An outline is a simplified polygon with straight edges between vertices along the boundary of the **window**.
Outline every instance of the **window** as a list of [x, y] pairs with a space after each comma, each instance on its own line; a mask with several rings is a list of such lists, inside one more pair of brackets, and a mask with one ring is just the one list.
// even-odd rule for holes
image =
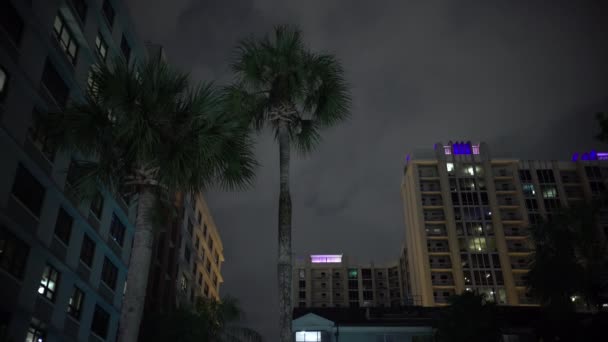
[[557, 196], [557, 191], [555, 187], [556, 186], [543, 186], [542, 188], [542, 192], [543, 198], [556, 198]]
[[102, 271], [102, 281], [111, 288], [109, 289], [115, 290], [117, 280], [118, 270], [116, 266], [106, 257], [105, 257], [103, 266]]
[[35, 318], [33, 318], [28, 328], [25, 340], [25, 342], [42, 342], [46, 340], [46, 325]]
[[195, 244], [194, 246], [195, 250], [198, 250], [200, 244], [200, 240], [198, 236], [196, 236], [195, 240]]
[[191, 252], [189, 247], [187, 245], [184, 250], [184, 258], [188, 264], [189, 263], [190, 263], [191, 256]]
[[304, 280], [299, 280], [299, 287], [301, 288], [305, 288], [306, 284], [306, 281]]
[[75, 286], [72, 294], [70, 298], [69, 297], [67, 312], [69, 315], [79, 321], [82, 310], [84, 297], [84, 292]]
[[209, 288], [207, 283], [205, 283], [204, 288], [204, 296], [208, 296], [209, 292]]
[[299, 299], [306, 299], [306, 292], [304, 291], [299, 291]]
[[96, 247], [94, 241], [86, 234], [85, 234], [82, 242], [80, 255], [80, 259], [82, 262], [90, 267], [92, 266], [93, 261]]
[[54, 234], [63, 242], [67, 245], [69, 244], [73, 222], [73, 218], [66, 212], [64, 208], [60, 208], [57, 217], [55, 225], [55, 230]]
[[[128, 63], [130, 59], [131, 48], [125, 36], [123, 35], [121, 40], [121, 44], [120, 47], [123, 55]], [[197, 222], [200, 222], [200, 211], [199, 214], [199, 221]]]
[[19, 279], [23, 279], [23, 275], [29, 253], [29, 246], [19, 239], [9, 231], [4, 226], [0, 226], [0, 268], [1, 268], [15, 277]]
[[353, 279], [357, 279], [358, 277], [358, 270], [356, 269], [349, 269], [348, 272], [348, 278]]
[[112, 218], [112, 222], [110, 228], [110, 234], [114, 241], [115, 241], [122, 247], [124, 243], [124, 238], [126, 229], [124, 225], [116, 215], [117, 214], [113, 213]]
[[26, 207], [27, 207], [34, 216], [39, 217], [42, 206], [45, 193], [45, 189], [24, 166], [19, 163], [12, 189], [12, 195], [16, 198]]
[[91, 331], [101, 338], [105, 339], [107, 336], [107, 332], [110, 318], [109, 314], [96, 304], [95, 309], [93, 316], [91, 327]]
[[199, 210], [197, 213], [197, 221], [199, 224], [202, 223], [202, 214]]
[[55, 101], [57, 105], [61, 107], [65, 107], [68, 99], [69, 93], [69, 88], [64, 81], [53, 65], [51, 61], [47, 58], [41, 80], [42, 85], [46, 88]]
[[207, 226], [205, 222], [203, 225], [203, 235], [206, 236], [207, 236], [207, 229], [208, 231]]
[[446, 169], [449, 174], [453, 174], [454, 170], [454, 164], [449, 162], [447, 163], [446, 164]]
[[24, 28], [24, 22], [15, 7], [11, 3], [11, 1], [0, 1], [0, 24], [4, 30], [8, 35], [15, 45], [19, 46]]
[[321, 340], [321, 332], [317, 331], [299, 331], [301, 332], [296, 332], [296, 342], [320, 342]]
[[211, 239], [210, 238], [208, 242], [209, 250], [209, 251], [213, 251], [213, 240]]
[[191, 237], [193, 233], [193, 225], [189, 218], [187, 224], [187, 230], [190, 235]]
[[78, 16], [83, 23], [86, 21], [87, 7], [85, 0], [72, 0], [71, 2]]
[[104, 0], [102, 7], [102, 10], [104, 15], [108, 22], [110, 29], [113, 25], [115, 14], [115, 12], [109, 0]]
[[46, 298], [51, 301], [54, 301], [57, 290], [59, 283], [60, 274], [52, 265], [47, 264], [43, 272], [38, 291], [38, 293]]
[[185, 274], [182, 274], [182, 276], [180, 282], [180, 286], [182, 291], [185, 292], [187, 291], [187, 278]]
[[7, 90], [9, 78], [8, 72], [1, 66], [0, 67], [0, 99], [2, 99], [5, 95]]
[[299, 279], [305, 279], [306, 274], [304, 269], [300, 269], [299, 272]]
[[90, 207], [90, 212], [93, 213], [96, 218], [99, 219], [101, 218], [103, 208], [104, 200], [103, 196], [100, 191], [97, 191], [95, 195], [92, 200]]
[[54, 161], [55, 151], [47, 135], [47, 130], [42, 124], [42, 115], [37, 108], [34, 108], [32, 114], [33, 123], [30, 127], [28, 131], [28, 136], [30, 140], [43, 154], [48, 161], [50, 162]]
[[102, 60], [103, 61], [105, 62], [107, 56], [107, 52], [108, 48], [107, 44], [103, 38], [100, 32], [99, 31], [95, 41], [95, 45], [97, 50], [97, 52]]
[[78, 46], [73, 34], [67, 26], [65, 20], [62, 15], [58, 13], [55, 18], [53, 28], [54, 34], [60, 46], [64, 51], [72, 64], [75, 65], [78, 51]]
[[215, 256], [216, 264], [218, 264], [219, 266], [220, 262], [220, 257], [218, 253], [216, 251]]

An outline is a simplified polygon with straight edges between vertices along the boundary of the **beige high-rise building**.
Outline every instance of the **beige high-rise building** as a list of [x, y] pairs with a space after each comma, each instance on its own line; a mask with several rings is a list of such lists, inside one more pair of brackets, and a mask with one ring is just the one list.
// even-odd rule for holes
[[381, 265], [369, 264], [365, 265], [351, 264], [346, 256], [339, 255], [312, 255], [305, 259], [297, 260], [294, 268], [293, 285], [294, 306], [305, 307], [363, 307], [367, 306], [384, 307], [403, 305], [406, 297], [404, 283], [405, 273], [398, 262]]
[[[499, 304], [518, 305], [535, 305], [526, 290], [525, 281], [529, 266], [532, 247], [528, 237], [528, 227], [538, 223], [557, 209], [593, 200], [606, 191], [608, 175], [608, 153], [592, 152], [574, 155], [571, 161], [522, 161], [514, 159], [491, 159], [486, 144], [454, 143], [435, 144], [435, 158], [423, 160], [408, 155], [402, 185], [406, 232], [406, 255], [403, 264], [407, 264], [409, 291], [415, 305], [431, 306], [447, 304], [448, 297], [468, 290], [485, 294]], [[604, 234], [608, 231], [608, 216], [604, 212], [601, 218]]]

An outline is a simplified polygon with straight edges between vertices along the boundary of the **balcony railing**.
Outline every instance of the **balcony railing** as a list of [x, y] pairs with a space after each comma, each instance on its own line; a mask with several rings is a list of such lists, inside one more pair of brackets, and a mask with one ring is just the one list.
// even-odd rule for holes
[[429, 246], [428, 249], [429, 252], [449, 252], [449, 247], [447, 246]]
[[448, 269], [452, 268], [452, 264], [451, 263], [443, 262], [445, 263], [436, 262], [434, 263], [430, 263], [430, 268], [435, 269]]

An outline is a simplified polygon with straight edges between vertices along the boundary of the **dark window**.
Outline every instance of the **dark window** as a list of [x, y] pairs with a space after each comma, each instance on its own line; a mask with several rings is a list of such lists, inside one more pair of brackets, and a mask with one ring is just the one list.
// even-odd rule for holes
[[11, 193], [37, 217], [39, 217], [42, 206], [45, 193], [45, 189], [23, 165], [19, 164], [17, 170]]
[[104, 0], [102, 8], [103, 12], [104, 15], [107, 20], [110, 27], [110, 29], [113, 25], [115, 14], [115, 12], [109, 0]]
[[525, 200], [526, 204], [526, 208], [529, 209], [535, 210], [538, 209], [538, 204], [536, 200], [534, 199], [527, 199]]
[[198, 236], [196, 236], [194, 248], [195, 248], [197, 251], [200, 245], [200, 240]]
[[300, 288], [304, 288], [306, 285], [306, 281], [304, 280], [300, 280], [299, 282], [299, 286]]
[[60, 276], [59, 272], [51, 265], [47, 264], [43, 272], [40, 282], [38, 293], [46, 298], [51, 301], [54, 301], [58, 288], [59, 284]]
[[203, 226], [203, 234], [206, 238], [207, 232], [207, 227], [206, 222]]
[[193, 225], [189, 218], [188, 220], [187, 225], [188, 234], [189, 233], [191, 237], [193, 233]]
[[83, 23], [86, 21], [87, 7], [85, 0], [71, 0], [72, 4], [76, 12]]
[[202, 215], [200, 211], [198, 211], [197, 217], [197, 221], [200, 225], [202, 222]]
[[96, 304], [95, 310], [93, 316], [91, 327], [91, 331], [100, 337], [104, 339], [107, 337], [107, 333], [110, 317], [108, 313]]
[[111, 237], [122, 247], [124, 243], [124, 238], [126, 229], [124, 225], [117, 216], [113, 212], [112, 219], [110, 230]]
[[7, 71], [1, 66], [0, 67], [0, 100], [3, 99], [7, 91], [8, 84], [9, 80], [9, 76]]
[[106, 257], [105, 257], [103, 266], [102, 271], [102, 281], [111, 288], [109, 289], [115, 290], [117, 280], [118, 270], [116, 266]]
[[108, 46], [100, 32], [99, 32], [96, 38], [95, 43], [96, 48], [97, 52], [101, 59], [105, 62], [107, 55], [108, 50]]
[[0, 24], [9, 36], [15, 45], [19, 45], [21, 40], [24, 28], [24, 22], [14, 6], [11, 3], [11, 1], [4, 0], [0, 2]]
[[519, 176], [521, 181], [524, 181], [529, 182], [532, 180], [530, 170], [519, 170]]
[[190, 263], [191, 253], [190, 248], [186, 246], [184, 250], [184, 257], [187, 263]]
[[73, 222], [73, 218], [62, 208], [60, 208], [57, 217], [55, 225], [55, 235], [63, 242], [67, 245], [69, 244]]
[[537, 171], [537, 175], [540, 183], [555, 183], [555, 179], [554, 175], [553, 170], [549, 169], [540, 169], [538, 170]]
[[75, 66], [78, 52], [78, 45], [75, 39], [74, 35], [68, 27], [67, 28], [66, 22], [62, 15], [58, 13], [55, 18], [53, 26], [54, 35], [62, 49], [66, 54], [71, 63]]
[[72, 294], [68, 302], [68, 306], [67, 310], [68, 314], [77, 320], [79, 320], [81, 315], [84, 298], [84, 294], [82, 290], [75, 286]]
[[69, 93], [69, 88], [48, 58], [47, 58], [42, 76], [41, 83], [49, 92], [54, 99], [57, 104], [61, 107], [65, 107], [68, 99]]
[[306, 299], [306, 292], [304, 291], [299, 291], [299, 299]]
[[209, 250], [209, 251], [213, 251], [213, 240], [211, 239], [210, 238], [208, 242]]
[[101, 217], [103, 208], [104, 200], [103, 196], [100, 191], [97, 191], [95, 195], [92, 200], [90, 207], [90, 212], [94, 214], [96, 218], [100, 219]]
[[159, 235], [157, 242], [157, 259], [162, 260], [164, 252], [164, 248], [166, 243], [165, 238], [166, 240], [166, 232], [162, 231], [164, 232], [160, 232]]
[[[127, 62], [128, 63], [130, 59], [131, 49], [131, 48], [125, 36], [123, 34], [121, 41], [121, 50]], [[199, 223], [200, 221], [200, 212], [199, 214]]]
[[27, 342], [39, 342], [46, 341], [46, 325], [38, 320], [33, 318], [28, 328], [25, 340]]
[[4, 227], [0, 225], [0, 267], [18, 279], [22, 279], [27, 260], [29, 253], [29, 246], [19, 239]]
[[84, 263], [90, 267], [91, 266], [92, 266], [93, 261], [96, 247], [94, 242], [86, 233], [83, 237], [83, 239], [81, 247], [80, 260]]
[[37, 108], [34, 107], [32, 115], [33, 123], [30, 127], [28, 131], [28, 136], [31, 141], [44, 155], [51, 164], [54, 159], [55, 154], [55, 150], [52, 145], [50, 140], [47, 135], [47, 131], [42, 122], [42, 115]]

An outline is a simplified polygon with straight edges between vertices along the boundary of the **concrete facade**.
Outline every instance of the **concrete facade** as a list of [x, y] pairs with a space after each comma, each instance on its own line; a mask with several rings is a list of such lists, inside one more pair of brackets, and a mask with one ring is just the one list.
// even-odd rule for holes
[[[533, 246], [528, 238], [530, 225], [537, 224], [557, 210], [578, 203], [590, 202], [606, 192], [608, 173], [608, 162], [591, 158], [569, 162], [543, 161], [524, 161], [508, 159], [492, 159], [485, 144], [451, 143], [435, 145], [435, 159], [419, 160], [408, 155], [401, 188], [403, 198], [409, 283], [414, 304], [426, 306], [446, 305], [449, 297], [467, 290], [485, 294], [499, 304], [518, 305], [535, 305], [533, 299], [527, 294], [525, 282]], [[606, 232], [607, 216], [603, 214], [603, 225]]]
[[404, 283], [405, 275], [400, 263], [396, 261], [385, 265], [377, 265], [373, 264], [363, 265], [350, 263], [348, 258], [340, 255], [328, 262], [318, 262], [318, 256], [312, 256], [308, 258], [297, 260], [294, 267], [293, 284], [294, 307], [387, 307], [404, 305], [407, 300]]
[[35, 116], [64, 107], [67, 101], [83, 99], [91, 65], [107, 62], [115, 58], [127, 58], [131, 62], [146, 55], [145, 48], [135, 35], [124, 4], [115, 0], [28, 0], [24, 1], [6, 0], [0, 6], [0, 67], [5, 75], [0, 101], [0, 138], [2, 166], [0, 170], [0, 287], [1, 325], [7, 327], [7, 333], [16, 341], [94, 341], [115, 339], [133, 235], [134, 210], [120, 195], [109, 193], [100, 187], [95, 199], [82, 201], [66, 194], [69, 185], [71, 156], [50, 151]]

